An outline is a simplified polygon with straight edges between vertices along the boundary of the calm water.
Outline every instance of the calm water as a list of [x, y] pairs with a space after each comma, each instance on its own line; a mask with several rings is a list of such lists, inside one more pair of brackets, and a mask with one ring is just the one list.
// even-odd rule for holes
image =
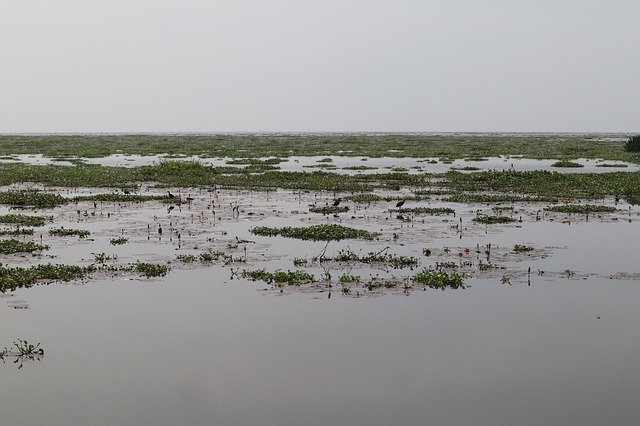
[[[393, 293], [380, 297], [351, 298], [325, 292], [278, 294], [260, 291], [267, 286], [230, 278], [229, 268], [175, 269], [169, 276], [157, 280], [103, 279], [82, 284], [58, 284], [17, 291], [13, 298], [0, 299], [0, 345], [22, 337], [42, 344], [47, 353], [41, 361], [27, 363], [20, 369], [9, 361], [0, 367], [0, 424], [13, 426], [126, 425], [156, 426], [235, 425], [241, 426], [348, 425], [638, 425], [640, 417], [640, 285], [635, 280], [610, 280], [605, 276], [619, 272], [637, 273], [638, 214], [618, 213], [601, 218], [574, 216], [570, 225], [562, 214], [537, 222], [533, 219], [539, 206], [529, 205], [514, 214], [526, 216], [522, 224], [488, 227], [474, 225], [470, 220], [480, 206], [452, 205], [467, 224], [461, 238], [451, 227], [452, 217], [427, 218], [406, 224], [387, 217], [388, 203], [380, 203], [363, 212], [344, 215], [344, 224], [382, 231], [381, 241], [332, 243], [328, 254], [346, 246], [366, 252], [391, 244], [394, 253], [419, 254], [423, 246], [455, 248], [491, 244], [502, 248], [525, 242], [549, 250], [549, 257], [522, 262], [495, 261], [513, 267], [586, 273], [586, 279], [534, 274], [531, 284], [515, 279], [512, 286], [500, 283], [499, 274], [486, 279], [469, 279], [470, 289], [414, 291], [409, 297]], [[290, 213], [331, 195], [279, 193], [243, 195], [247, 208], [257, 214], [232, 220], [223, 208], [217, 225], [191, 218], [192, 211], [205, 211], [210, 194], [199, 194], [193, 209], [167, 213], [165, 205], [119, 207], [103, 206], [96, 216], [77, 216], [74, 205], [56, 209], [56, 224], [92, 230], [94, 242], [45, 237], [58, 262], [86, 264], [91, 252], [117, 252], [126, 262], [145, 255], [152, 260], [174, 259], [177, 241], [147, 239], [145, 222], [157, 214], [157, 223], [182, 229], [185, 253], [210, 246], [223, 247], [236, 236], [257, 240], [248, 246], [252, 267], [291, 268], [292, 257], [317, 255], [325, 244], [254, 237], [247, 230], [258, 224], [284, 225], [327, 222], [335, 219]], [[107, 241], [125, 231], [132, 243], [114, 249]], [[222, 193], [216, 203], [228, 210], [237, 193]], [[30, 309], [11, 309], [10, 300], [24, 300]], [[22, 265], [45, 260], [16, 258], [11, 261]], [[433, 261], [422, 257], [423, 267]]]

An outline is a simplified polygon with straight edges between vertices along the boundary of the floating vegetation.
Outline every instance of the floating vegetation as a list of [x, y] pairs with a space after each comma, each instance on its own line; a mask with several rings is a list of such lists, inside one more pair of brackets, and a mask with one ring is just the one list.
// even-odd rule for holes
[[110, 239], [110, 244], [114, 246], [117, 245], [122, 245], [128, 243], [128, 238], [124, 237], [117, 237], [119, 238], [114, 238]]
[[334, 159], [327, 157], [325, 158], [323, 158], [316, 161], [319, 163], [332, 163]]
[[623, 163], [604, 163], [600, 164], [597, 164], [596, 167], [611, 168], [624, 168], [628, 167], [628, 165]]
[[456, 262], [452, 261], [444, 261], [442, 262], [436, 262], [435, 267], [435, 269], [439, 270], [446, 269], [456, 269], [458, 268], [458, 264]]
[[249, 270], [245, 269], [240, 273], [241, 277], [254, 281], [263, 281], [269, 284], [275, 284], [278, 286], [282, 286], [283, 284], [294, 285], [306, 284], [315, 282], [315, 277], [313, 275], [301, 270], [293, 270], [295, 271], [287, 270], [286, 272], [278, 269], [274, 272], [268, 272], [264, 269]]
[[33, 235], [35, 231], [31, 228], [21, 228], [19, 227], [15, 229], [0, 229], [0, 236], [16, 236]]
[[101, 253], [91, 253], [94, 257], [94, 262], [95, 264], [104, 265], [109, 261], [113, 261], [117, 260], [117, 256], [115, 255], [108, 255], [103, 252], [99, 252]]
[[500, 266], [490, 263], [486, 263], [481, 260], [480, 260], [478, 264], [478, 267], [479, 271], [488, 271], [494, 269], [507, 269], [504, 267]]
[[17, 214], [11, 214], [7, 215], [0, 215], [0, 223], [7, 224], [14, 224], [18, 225], [25, 226], [37, 227], [45, 225], [45, 224], [49, 218], [41, 216], [33, 216]]
[[352, 201], [358, 203], [369, 203], [379, 201], [383, 199], [382, 197], [376, 194], [372, 193], [362, 193], [360, 194], [356, 194], [343, 197], [345, 201]]
[[350, 166], [342, 167], [342, 170], [365, 171], [363, 170], [373, 170], [378, 169], [377, 167], [364, 165], [359, 165], [357, 166]]
[[566, 160], [562, 160], [556, 162], [551, 165], [551, 167], [562, 168], [580, 168], [585, 167], [581, 164], [576, 162]]
[[197, 261], [204, 263], [208, 263], [216, 261], [221, 258], [227, 263], [234, 261], [239, 261], [243, 259], [235, 259], [230, 255], [226, 254], [221, 251], [208, 252], [203, 252], [197, 255], [189, 254], [183, 254], [176, 256], [176, 259], [184, 263], [193, 263]]
[[312, 207], [308, 211], [315, 213], [319, 213], [324, 215], [335, 214], [343, 213], [349, 211], [349, 207], [345, 206], [334, 206], [330, 205], [332, 206]]
[[[490, 203], [513, 202], [526, 202], [549, 201], [548, 199], [541, 197], [534, 197], [520, 196], [501, 194], [490, 194], [468, 193], [459, 193], [457, 194], [453, 194], [448, 197], [442, 199], [442, 201], [460, 203]], [[550, 201], [557, 201], [557, 198], [551, 198]]]
[[23, 363], [26, 361], [39, 361], [44, 355], [44, 351], [41, 347], [40, 343], [34, 345], [25, 340], [19, 340], [13, 343], [13, 347], [9, 348], [6, 347], [2, 350], [0, 350], [0, 361], [5, 362], [5, 358], [15, 358], [12, 364], [18, 364], [18, 369], [23, 368]]
[[408, 267], [413, 268], [417, 266], [419, 262], [417, 258], [413, 256], [408, 256], [391, 254], [387, 252], [389, 247], [377, 252], [371, 252], [365, 255], [359, 255], [348, 248], [340, 250], [334, 257], [320, 257], [316, 259], [321, 262], [327, 261], [344, 262], [352, 262], [370, 264], [374, 264], [379, 263], [388, 265], [395, 269], [399, 269]]
[[483, 224], [502, 224], [516, 222], [516, 219], [510, 217], [504, 216], [479, 216], [474, 218], [473, 217], [473, 221]]
[[20, 241], [13, 239], [9, 239], [7, 240], [0, 240], [0, 254], [30, 253], [38, 252], [49, 249], [49, 246], [45, 245], [37, 244], [31, 241], [25, 242]]
[[391, 209], [388, 211], [402, 214], [409, 213], [419, 215], [419, 214], [434, 215], [444, 215], [455, 214], [455, 209], [449, 208], [440, 208], [418, 207], [410, 207], [412, 208], [407, 208]]
[[136, 194], [114, 193], [109, 193], [105, 194], [98, 194], [83, 196], [79, 196], [72, 199], [75, 201], [90, 201], [113, 202], [142, 202], [158, 200], [159, 201], [166, 201], [177, 204], [181, 203], [180, 197], [171, 198], [167, 195], [142, 195]]
[[85, 238], [90, 235], [90, 231], [87, 230], [73, 229], [61, 227], [59, 228], [50, 229], [49, 234], [52, 236], [64, 237], [69, 236], [77, 236], [80, 238]]
[[534, 250], [534, 248], [532, 246], [520, 244], [515, 244], [513, 250], [517, 253], [529, 252]]
[[361, 278], [359, 275], [356, 275], [344, 274], [340, 276], [339, 281], [342, 283], [353, 283], [360, 282]]
[[226, 161], [226, 164], [233, 165], [276, 165], [287, 160], [280, 158], [267, 158], [263, 159], [255, 158], [237, 158]]
[[169, 272], [169, 267], [166, 265], [154, 263], [139, 262], [139, 261], [132, 266], [132, 270], [139, 273], [143, 276], [148, 278], [165, 276]]
[[18, 267], [10, 268], [0, 265], [0, 292], [14, 291], [18, 288], [28, 288], [38, 283], [45, 283], [57, 281], [67, 281], [82, 278], [89, 272], [93, 271], [93, 268], [88, 268], [72, 265], [61, 265], [47, 264], [45, 265], [38, 265], [25, 268]]
[[569, 205], [564, 205], [552, 206], [545, 209], [545, 210], [553, 212], [568, 213], [578, 213], [582, 214], [593, 213], [609, 213], [617, 211], [615, 207], [600, 205], [582, 204], [571, 204]]
[[377, 233], [343, 226], [336, 224], [323, 224], [306, 227], [285, 227], [281, 228], [267, 227], [257, 227], [250, 230], [250, 232], [256, 235], [269, 237], [280, 236], [287, 238], [291, 238], [314, 241], [339, 241], [345, 239], [359, 239], [372, 240], [380, 234]]
[[16, 206], [24, 206], [42, 208], [52, 208], [66, 203], [68, 200], [58, 194], [54, 194], [28, 190], [23, 191], [14, 191], [0, 192], [0, 204], [6, 204]]
[[[477, 171], [481, 170], [481, 168], [473, 166], [466, 166], [462, 167], [451, 167], [450, 170], [457, 171]], [[469, 160], [464, 160], [467, 161]]]
[[411, 276], [411, 281], [417, 284], [420, 284], [430, 288], [443, 290], [447, 288], [456, 289], [463, 289], [467, 287], [464, 284], [464, 274], [452, 273], [447, 273], [442, 271], [431, 269], [425, 269], [412, 277]]

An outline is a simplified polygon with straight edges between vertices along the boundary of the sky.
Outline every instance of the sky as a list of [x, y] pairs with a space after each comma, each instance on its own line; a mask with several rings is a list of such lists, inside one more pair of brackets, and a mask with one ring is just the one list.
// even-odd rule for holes
[[0, 0], [0, 133], [77, 132], [464, 132], [476, 131], [533, 132], [640, 132], [640, 0], [121, 0]]

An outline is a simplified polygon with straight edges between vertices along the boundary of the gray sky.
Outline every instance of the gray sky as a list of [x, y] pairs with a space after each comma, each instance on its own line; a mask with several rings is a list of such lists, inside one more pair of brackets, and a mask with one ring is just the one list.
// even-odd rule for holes
[[402, 131], [640, 131], [640, 0], [209, 0], [0, 0], [0, 132], [49, 132]]

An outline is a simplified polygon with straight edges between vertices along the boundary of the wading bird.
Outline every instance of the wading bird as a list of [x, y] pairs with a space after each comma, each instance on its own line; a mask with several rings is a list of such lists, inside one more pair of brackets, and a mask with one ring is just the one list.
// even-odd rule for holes
[[405, 202], [405, 199], [400, 200], [396, 205], [396, 208], [399, 208], [403, 206]]

